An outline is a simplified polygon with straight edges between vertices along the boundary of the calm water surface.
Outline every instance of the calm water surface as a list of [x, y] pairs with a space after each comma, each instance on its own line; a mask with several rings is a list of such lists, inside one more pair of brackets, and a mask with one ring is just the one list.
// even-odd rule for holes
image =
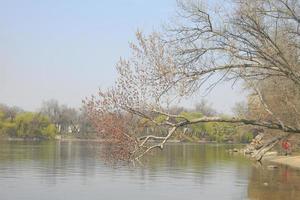
[[105, 200], [114, 199], [130, 200], [139, 199], [190, 200], [213, 199], [232, 200], [236, 199], [267, 200], [300, 199], [300, 171], [295, 170], [282, 166], [277, 169], [269, 170], [266, 165], [260, 166], [253, 163], [239, 155], [232, 156], [225, 151], [233, 146], [227, 145], [205, 145], [175, 144], [169, 145], [162, 151], [156, 152], [145, 162], [143, 167], [130, 167], [126, 166], [112, 167], [107, 165], [100, 156], [101, 145], [93, 142], [0, 142], [0, 200], [7, 200], [86, 200], [101, 199]]

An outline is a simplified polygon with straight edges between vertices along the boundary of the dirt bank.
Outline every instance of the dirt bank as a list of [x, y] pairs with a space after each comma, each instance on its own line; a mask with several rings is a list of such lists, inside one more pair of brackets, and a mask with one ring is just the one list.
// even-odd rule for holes
[[271, 162], [275, 163], [289, 166], [295, 168], [300, 169], [300, 156], [277, 156], [275, 157], [269, 159], [267, 159]]

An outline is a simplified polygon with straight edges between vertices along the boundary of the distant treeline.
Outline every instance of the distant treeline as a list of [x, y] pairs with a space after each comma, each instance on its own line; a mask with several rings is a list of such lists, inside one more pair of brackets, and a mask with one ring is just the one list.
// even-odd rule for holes
[[54, 138], [58, 134], [65, 135], [63, 134], [83, 135], [86, 133], [93, 132], [87, 118], [84, 108], [78, 110], [74, 108], [71, 108], [65, 105], [61, 105], [55, 100], [44, 101], [41, 107], [37, 112], [27, 112], [20, 108], [16, 107], [11, 107], [0, 103], [0, 134], [3, 136], [15, 137], [20, 138], [29, 138], [50, 139]]
[[40, 113], [26, 112], [18, 108], [14, 107], [9, 107], [1, 104], [0, 111], [0, 131], [1, 135], [13, 137], [24, 138], [40, 138], [49, 139], [54, 138], [57, 133], [57, 130], [55, 126], [48, 117]]
[[[0, 135], [19, 138], [29, 138], [50, 139], [55, 138], [56, 135], [69, 136], [71, 135], [76, 137], [85, 138], [90, 138], [96, 136], [95, 132], [92, 127], [88, 118], [86, 109], [83, 107], [79, 109], [72, 108], [65, 105], [60, 105], [58, 101], [54, 100], [50, 100], [42, 103], [41, 108], [35, 112], [29, 112], [17, 107], [10, 107], [0, 103]], [[240, 142], [245, 143], [251, 141], [254, 135], [253, 130], [250, 130], [244, 127], [242, 128], [233, 124], [225, 123], [202, 123], [190, 125], [179, 129], [173, 138], [182, 141], [193, 142], [201, 140], [220, 142]], [[190, 109], [175, 106], [168, 109], [168, 112], [174, 114], [179, 114], [190, 119], [199, 118], [203, 116], [218, 116], [223, 115], [215, 111], [206, 101], [202, 101]], [[164, 135], [167, 129], [163, 127], [157, 127], [146, 121], [142, 120], [143, 121], [133, 121], [136, 125], [143, 128], [138, 130], [138, 135], [142, 136], [148, 134]], [[161, 115], [156, 117], [157, 122], [164, 120], [165, 116]], [[241, 105], [239, 105], [239, 112], [245, 112]], [[112, 125], [117, 122], [111, 121]]]
[[[189, 125], [185, 127], [180, 128], [174, 136], [173, 139], [177, 139], [181, 141], [188, 141], [193, 142], [201, 140], [204, 141], [224, 143], [228, 142], [241, 143], [247, 143], [251, 141], [257, 133], [257, 130], [255, 129], [230, 123], [212, 122], [207, 123], [200, 123]], [[226, 118], [226, 115], [219, 113], [211, 107], [211, 105], [206, 101], [202, 100], [202, 101], [196, 104], [193, 108], [189, 109], [183, 107], [173, 106], [166, 111], [171, 114], [183, 116], [190, 120], [203, 117], [205, 116], [209, 117], [218, 116], [222, 116]], [[159, 127], [151, 124], [151, 122], [145, 120], [140, 123], [143, 124], [147, 124], [141, 134], [143, 135], [154, 134], [164, 136], [168, 130], [167, 128]], [[233, 110], [236, 113], [245, 113], [247, 109], [246, 106], [241, 103], [237, 103]], [[166, 116], [162, 115], [158, 115], [154, 120], [158, 123], [165, 120]]]

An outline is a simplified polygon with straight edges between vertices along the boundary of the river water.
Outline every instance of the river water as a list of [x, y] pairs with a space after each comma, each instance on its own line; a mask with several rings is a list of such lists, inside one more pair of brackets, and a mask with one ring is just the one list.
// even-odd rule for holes
[[158, 151], [147, 157], [142, 166], [113, 166], [105, 162], [101, 156], [101, 144], [94, 142], [13, 142], [0, 142], [0, 200], [91, 200], [95, 199], [104, 200], [116, 199], [128, 200], [141, 199], [145, 200], [149, 199], [180, 200], [186, 199], [191, 200], [208, 200], [212, 199], [233, 200], [237, 199], [266, 200], [285, 200], [300, 199], [300, 171], [294, 170], [285, 166], [280, 166], [276, 169], [269, 169], [266, 164], [261, 166], [239, 155], [230, 155], [226, 150], [234, 147], [229, 145], [171, 144], [162, 151]]

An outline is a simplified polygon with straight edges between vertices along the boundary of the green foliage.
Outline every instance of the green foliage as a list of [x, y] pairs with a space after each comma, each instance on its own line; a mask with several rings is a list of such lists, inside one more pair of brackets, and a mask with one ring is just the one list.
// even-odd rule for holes
[[[146, 118], [142, 118], [139, 122], [140, 125], [144, 125], [144, 126], [146, 125], [151, 126], [155, 126], [155, 124], [153, 122]], [[167, 117], [164, 115], [159, 115], [154, 118], [155, 123], [161, 123], [165, 121], [166, 121]]]
[[16, 132], [16, 127], [14, 123], [7, 121], [4, 121], [0, 122], [2, 124], [2, 128], [0, 125], [0, 133], [3, 134], [14, 135]]
[[233, 125], [229, 123], [213, 122], [209, 122], [211, 123], [206, 123], [204, 126], [206, 131], [208, 135], [210, 140], [220, 142], [224, 142], [230, 140], [233, 135], [237, 133], [236, 127]]
[[247, 132], [243, 134], [241, 138], [241, 142], [244, 143], [248, 143], [252, 141], [254, 137], [252, 133], [251, 132]]
[[[200, 123], [196, 124], [193, 124], [188, 126], [189, 130], [191, 131], [194, 136], [200, 137], [201, 134], [204, 130], [204, 124]], [[179, 116], [182, 116], [188, 119], [188, 120], [192, 120], [203, 117], [203, 115], [201, 113], [197, 112], [183, 112], [179, 114], [181, 115]]]
[[[186, 127], [183, 127], [178, 130], [178, 136], [180, 140], [191, 141], [197, 141], [204, 138], [208, 141], [214, 141], [219, 143], [231, 141], [246, 143], [251, 141], [253, 137], [252, 133], [248, 132], [247, 133], [243, 133], [240, 137], [236, 137], [240, 131], [234, 124], [221, 122], [209, 122], [207, 123], [203, 123], [191, 124]], [[194, 120], [200, 118], [204, 116], [201, 112], [182, 112], [178, 115], [189, 120]], [[163, 115], [159, 115], [154, 119], [158, 123], [163, 122], [167, 117]], [[147, 119], [143, 119], [139, 122], [144, 125], [146, 124], [154, 127], [155, 125]], [[176, 121], [179, 122], [183, 120], [182, 118], [177, 118]], [[159, 131], [155, 129], [156, 135]], [[226, 115], [221, 117], [226, 118]]]
[[20, 113], [18, 113], [14, 119], [10, 118], [5, 118], [3, 112], [0, 112], [0, 133], [2, 134], [6, 134], [13, 137], [31, 138], [35, 137], [44, 138], [54, 138], [57, 133], [56, 127], [52, 124], [51, 124], [49, 119], [46, 117], [40, 114], [28, 112]]
[[15, 133], [15, 124], [10, 121], [10, 120], [5, 118], [5, 112], [0, 109], [0, 134], [10, 134]]
[[162, 123], [163, 122], [168, 118], [164, 115], [160, 115], [158, 116], [153, 120], [157, 123]]
[[33, 113], [23, 113], [18, 115], [17, 116], [15, 120], [15, 121], [17, 129], [16, 134], [19, 137], [43, 137], [50, 138], [55, 136], [55, 132], [53, 128], [53, 126], [50, 122], [48, 118], [42, 115]]
[[5, 113], [3, 111], [2, 112], [0, 108], [0, 122], [4, 119]]
[[[209, 122], [211, 123], [201, 123], [189, 125], [188, 127], [193, 136], [202, 137], [203, 134], [210, 141], [225, 142], [232, 139], [232, 135], [236, 134], [237, 131], [234, 125], [227, 123], [213, 122]], [[202, 114], [198, 112], [182, 112], [180, 115], [188, 119], [189, 120], [191, 120], [203, 117], [203, 114]]]
[[50, 138], [54, 138], [57, 133], [57, 129], [56, 129], [55, 125], [51, 124], [49, 124], [46, 128], [42, 130], [42, 134], [47, 137]]
[[183, 112], [179, 114], [181, 115], [180, 116], [187, 118], [189, 120], [193, 120], [194, 119], [203, 117], [203, 115], [201, 113], [197, 112]]

